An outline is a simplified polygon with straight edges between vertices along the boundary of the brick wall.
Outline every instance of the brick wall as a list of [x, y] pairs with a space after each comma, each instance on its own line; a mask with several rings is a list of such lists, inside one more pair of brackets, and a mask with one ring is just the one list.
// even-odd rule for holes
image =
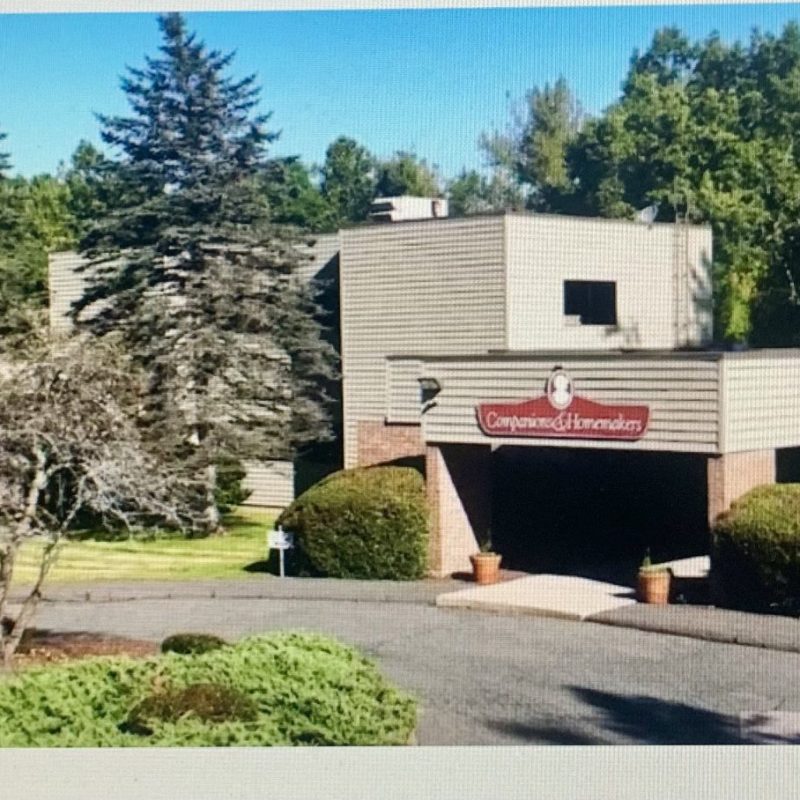
[[426, 487], [430, 517], [429, 574], [439, 577], [472, 570], [469, 557], [479, 550], [479, 542], [485, 539], [491, 519], [491, 452], [489, 447], [464, 445], [433, 445], [426, 448]]
[[417, 425], [387, 424], [382, 421], [360, 421], [358, 425], [357, 442], [358, 466], [370, 466], [394, 461], [401, 458], [420, 457], [424, 455], [425, 449], [421, 434], [421, 427]]
[[776, 453], [772, 449], [729, 453], [721, 456], [708, 458], [708, 502], [709, 524], [713, 525], [718, 515], [729, 509], [731, 503], [756, 486], [775, 483], [776, 479]]

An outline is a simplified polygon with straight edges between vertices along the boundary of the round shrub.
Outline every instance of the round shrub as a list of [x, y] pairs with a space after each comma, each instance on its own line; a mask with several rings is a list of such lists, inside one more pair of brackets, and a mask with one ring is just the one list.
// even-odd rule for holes
[[227, 642], [223, 639], [215, 635], [202, 633], [178, 633], [164, 639], [161, 645], [161, 651], [165, 653], [170, 652], [181, 654], [199, 654], [209, 652], [226, 646]]
[[749, 492], [733, 504], [730, 510], [718, 520], [713, 530], [712, 567], [727, 604], [739, 609], [793, 611], [800, 610], [800, 484], [783, 484], [759, 487]]
[[331, 577], [367, 579], [411, 580], [423, 577], [426, 569], [427, 539], [427, 512], [423, 477], [415, 469], [402, 467], [373, 467], [347, 470], [332, 474], [297, 498], [278, 519], [278, 524], [295, 534], [295, 543], [301, 560], [306, 560], [314, 572]]

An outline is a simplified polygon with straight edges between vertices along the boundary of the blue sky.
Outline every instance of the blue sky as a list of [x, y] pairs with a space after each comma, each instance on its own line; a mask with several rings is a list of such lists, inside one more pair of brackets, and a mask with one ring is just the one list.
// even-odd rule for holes
[[[231, 74], [257, 73], [262, 89], [262, 111], [273, 111], [272, 125], [283, 133], [271, 152], [277, 155], [299, 155], [308, 163], [322, 163], [326, 146], [340, 134], [350, 135], [384, 158], [397, 149], [414, 150], [452, 177], [463, 167], [481, 167], [482, 161], [477, 142], [481, 132], [507, 124], [510, 106], [530, 88], [564, 75], [587, 111], [597, 113], [615, 99], [633, 49], [646, 47], [657, 28], [675, 24], [696, 40], [718, 30], [725, 40], [747, 39], [754, 27], [778, 33], [789, 19], [800, 19], [800, 5], [739, 5], [368, 11], [188, 13], [189, 24], [211, 47], [237, 51]], [[99, 127], [93, 113], [118, 114], [128, 111], [118, 80], [128, 66], [142, 66], [144, 54], [155, 54], [160, 40], [154, 14], [94, 13], [90, 14], [0, 15], [0, 130], [9, 133], [3, 149], [11, 152], [14, 171], [26, 175], [55, 171], [83, 137], [99, 144]]]

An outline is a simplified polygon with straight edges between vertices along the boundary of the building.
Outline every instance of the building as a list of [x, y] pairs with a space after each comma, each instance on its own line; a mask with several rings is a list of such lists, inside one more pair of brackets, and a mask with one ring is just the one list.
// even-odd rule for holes
[[[393, 199], [385, 223], [356, 226], [320, 240], [319, 253], [308, 279], [324, 274], [339, 282], [330, 302], [338, 306], [342, 368], [344, 466], [408, 463], [425, 469], [432, 524], [430, 560], [432, 574], [444, 575], [470, 568], [467, 559], [489, 532], [511, 566], [527, 567], [540, 541], [570, 533], [571, 548], [602, 553], [616, 530], [630, 551], [652, 544], [661, 555], [680, 555], [704, 550], [710, 522], [750, 487], [790, 477], [800, 439], [800, 415], [795, 406], [800, 386], [800, 350], [732, 351], [713, 347], [711, 300], [712, 235], [709, 227], [512, 213], [459, 218], [442, 217], [442, 207], [424, 203], [417, 209]], [[253, 481], [269, 504], [289, 498], [288, 481], [271, 487], [252, 464]], [[52, 257], [52, 288], [68, 256]], [[65, 300], [56, 296], [50, 307], [57, 318]]]

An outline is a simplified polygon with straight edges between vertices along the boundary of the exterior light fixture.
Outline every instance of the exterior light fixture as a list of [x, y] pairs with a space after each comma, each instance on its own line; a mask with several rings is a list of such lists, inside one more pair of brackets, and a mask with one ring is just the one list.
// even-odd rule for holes
[[433, 400], [440, 392], [442, 387], [436, 379], [432, 377], [420, 377], [418, 381], [420, 388], [420, 397], [423, 413], [434, 405]]

